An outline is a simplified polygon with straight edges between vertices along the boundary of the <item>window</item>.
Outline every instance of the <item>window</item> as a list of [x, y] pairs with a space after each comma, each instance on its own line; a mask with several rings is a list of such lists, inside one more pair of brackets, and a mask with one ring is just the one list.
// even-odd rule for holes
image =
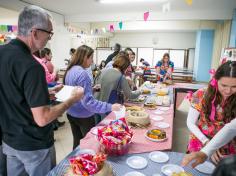
[[153, 65], [153, 48], [138, 48], [138, 57], [137, 57], [138, 59], [138, 66], [142, 65], [139, 61], [142, 57], [145, 61], [146, 61], [151, 65]]
[[100, 64], [102, 60], [106, 60], [108, 56], [112, 53], [113, 53], [113, 49], [112, 51], [111, 48], [98, 48], [95, 50], [94, 57], [94, 62], [97, 66], [100, 65]]
[[154, 66], [153, 64], [154, 67], [156, 65], [158, 61], [162, 59], [164, 54], [167, 53], [169, 53], [169, 50], [161, 49], [154, 49], [154, 58], [153, 62]]
[[170, 59], [173, 63], [174, 61], [174, 67], [179, 68], [184, 68], [184, 57], [185, 51], [183, 50], [170, 50]]

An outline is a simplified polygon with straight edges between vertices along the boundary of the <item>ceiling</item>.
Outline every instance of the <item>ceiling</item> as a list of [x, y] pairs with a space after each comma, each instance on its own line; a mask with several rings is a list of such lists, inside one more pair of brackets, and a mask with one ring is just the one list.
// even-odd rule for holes
[[[192, 5], [188, 5], [184, 0], [157, 0], [154, 2], [141, 2], [121, 4], [102, 4], [97, 1], [99, 0], [0, 0], [0, 6], [18, 11], [23, 7], [28, 4], [33, 4], [38, 5], [49, 10], [60, 14], [64, 16], [67, 22], [75, 23], [78, 22], [91, 22], [114, 21], [124, 20], [122, 21], [143, 20], [143, 12], [149, 11], [150, 13], [149, 20], [194, 20], [198, 19], [211, 20], [217, 20], [232, 19], [233, 9], [236, 9], [236, 0], [191, 0], [193, 1]], [[162, 12], [162, 6], [168, 2], [170, 2], [170, 11], [165, 13]]]

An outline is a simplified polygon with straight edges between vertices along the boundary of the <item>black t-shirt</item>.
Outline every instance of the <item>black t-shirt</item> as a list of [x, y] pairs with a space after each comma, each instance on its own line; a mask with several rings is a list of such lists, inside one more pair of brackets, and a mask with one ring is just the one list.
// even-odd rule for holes
[[116, 51], [114, 52], [108, 56], [105, 62], [106, 66], [110, 61], [114, 60], [113, 59], [119, 52]]
[[2, 145], [2, 137], [1, 126], [0, 127], [0, 145]]
[[6, 45], [0, 46], [0, 103], [1, 107], [0, 111], [0, 125], [2, 129], [2, 138], [5, 143], [17, 150], [30, 151], [48, 148], [53, 145], [53, 130], [51, 124], [44, 127], [39, 127], [35, 122], [30, 108], [38, 107], [42, 106], [49, 105], [50, 101], [45, 76], [45, 72], [43, 68], [33, 57], [28, 47], [22, 41], [15, 39]]

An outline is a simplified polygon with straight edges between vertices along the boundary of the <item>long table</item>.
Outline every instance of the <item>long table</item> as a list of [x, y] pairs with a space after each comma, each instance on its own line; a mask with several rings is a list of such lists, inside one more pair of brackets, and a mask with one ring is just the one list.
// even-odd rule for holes
[[208, 86], [205, 84], [199, 84], [183, 83], [175, 83], [173, 86], [173, 92], [174, 108], [174, 116], [175, 118], [176, 106], [177, 97], [178, 93], [188, 93], [190, 91], [194, 92], [201, 88]]
[[[166, 164], [175, 164], [180, 165], [184, 155], [183, 153], [169, 152], [165, 152], [167, 153], [169, 157], [169, 161], [165, 163], [160, 164], [152, 161], [148, 158], [148, 153], [136, 154], [132, 154], [116, 157], [108, 157], [108, 158], [107, 162], [112, 166], [114, 175], [117, 176], [123, 176], [128, 172], [133, 171], [137, 171], [142, 173], [146, 175], [147, 176], [151, 176], [154, 174], [161, 174], [159, 175], [164, 176], [165, 175], [161, 173], [161, 167], [165, 165]], [[49, 172], [47, 176], [64, 176], [67, 169], [68, 169], [69, 165], [69, 158], [77, 155], [80, 149], [78, 146], [73, 152], [72, 152], [56, 166], [53, 170]], [[143, 169], [139, 170], [136, 170], [129, 167], [126, 163], [126, 159], [131, 156], [135, 156], [141, 156], [147, 159], [148, 163], [147, 167]], [[205, 174], [201, 173], [198, 171], [194, 169], [189, 166], [183, 168], [185, 171], [190, 173], [194, 176], [208, 176]]]
[[[134, 134], [129, 148], [129, 152], [130, 154], [135, 153], [139, 153], [148, 152], [156, 150], [171, 150], [172, 146], [173, 126], [173, 105], [172, 103], [168, 111], [160, 111], [164, 114], [160, 115], [155, 114], [156, 111], [159, 111], [158, 108], [155, 110], [147, 110], [145, 111], [149, 113], [150, 120], [151, 118], [151, 123], [149, 127], [146, 129], [135, 128], [131, 128]], [[167, 138], [168, 139], [162, 142], [154, 142], [149, 140], [145, 137], [145, 133], [150, 129], [157, 128], [154, 123], [159, 122], [152, 119], [154, 117], [158, 117], [156, 116], [161, 116], [165, 119], [161, 121], [168, 123], [171, 127], [164, 129], [166, 132]], [[81, 149], [91, 149], [95, 151], [99, 151], [99, 144], [94, 134], [92, 134], [93, 129], [92, 128], [88, 134], [80, 141], [80, 145]], [[110, 113], [104, 120], [98, 124], [95, 128], [104, 126], [103, 125], [103, 121], [111, 120], [115, 120], [115, 116], [114, 113]]]

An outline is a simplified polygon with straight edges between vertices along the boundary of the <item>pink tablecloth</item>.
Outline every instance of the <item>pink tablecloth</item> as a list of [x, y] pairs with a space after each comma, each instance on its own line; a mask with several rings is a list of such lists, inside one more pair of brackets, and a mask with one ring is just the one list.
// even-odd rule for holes
[[[173, 103], [168, 111], [163, 111], [164, 113], [160, 115], [156, 115], [154, 112], [158, 110], [160, 107], [157, 108], [157, 110], [145, 110], [149, 113], [151, 120], [151, 125], [150, 125], [148, 129], [138, 129], [132, 129], [134, 133], [134, 135], [132, 139], [132, 142], [130, 146], [129, 151], [128, 153], [132, 154], [133, 153], [138, 153], [149, 152], [157, 150], [171, 150], [172, 146], [173, 126]], [[161, 116], [164, 118], [163, 122], [165, 122], [169, 123], [170, 127], [165, 129], [167, 136], [168, 140], [161, 142], [153, 142], [145, 138], [145, 132], [149, 129], [156, 128], [153, 123], [158, 122], [153, 120], [151, 118], [157, 116]], [[97, 140], [95, 135], [90, 132], [94, 129], [90, 129], [92, 130], [80, 141], [80, 148], [83, 149], [91, 149], [97, 151], [99, 150], [99, 144]], [[106, 120], [114, 120], [115, 118], [114, 113], [110, 113], [102, 122], [95, 127], [95, 128], [101, 126], [103, 121]]]

